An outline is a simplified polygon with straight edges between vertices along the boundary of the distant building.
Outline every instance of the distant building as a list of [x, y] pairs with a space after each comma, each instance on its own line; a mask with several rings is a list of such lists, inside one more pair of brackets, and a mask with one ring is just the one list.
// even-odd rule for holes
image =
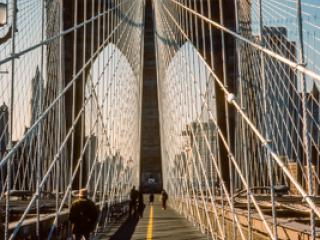
[[[320, 91], [318, 87], [314, 83], [312, 90], [307, 99], [308, 107], [310, 113], [308, 121], [309, 125], [309, 130], [311, 137], [310, 143], [311, 147], [310, 151], [312, 162], [314, 166], [317, 166], [320, 161], [320, 126], [320, 105], [319, 107], [320, 99]], [[319, 183], [316, 179], [314, 175], [314, 186], [316, 190], [316, 194], [319, 194], [319, 187], [320, 189]], [[318, 177], [320, 173], [320, 168], [316, 167], [314, 168], [317, 174]]]
[[[31, 125], [35, 123], [40, 114], [39, 101], [40, 103], [40, 92], [42, 87], [43, 89], [43, 85], [40, 72], [38, 67], [37, 67], [35, 75], [33, 79], [32, 80], [31, 99]], [[41, 92], [44, 93], [44, 91]]]
[[[299, 161], [302, 166], [307, 166], [307, 161], [305, 154], [305, 149], [303, 145], [303, 112], [302, 93], [298, 86], [298, 78], [295, 70], [283, 63], [269, 56], [265, 56], [266, 63], [265, 75], [267, 83], [267, 113], [268, 125], [271, 136], [273, 150], [285, 159], [292, 162]], [[309, 148], [310, 157], [314, 165], [320, 161], [319, 153], [320, 145], [320, 113], [319, 109], [320, 95], [318, 87], [314, 84], [312, 90], [306, 93], [307, 117]], [[266, 47], [276, 53], [294, 62], [297, 62], [296, 55], [296, 43], [288, 40], [287, 29], [283, 27], [264, 27], [263, 35]], [[296, 174], [299, 181], [306, 187], [307, 185], [307, 179], [302, 179], [302, 173], [300, 167]], [[315, 171], [319, 174], [319, 168]]]
[[[297, 87], [297, 79], [295, 71], [286, 64], [274, 59], [273, 57], [266, 55], [265, 58], [265, 76], [266, 80], [267, 108], [266, 121], [267, 119], [267, 127], [266, 131], [268, 131], [273, 144], [272, 145], [273, 149], [281, 156], [288, 156], [288, 159], [296, 159], [298, 154], [297, 150], [298, 142], [297, 138], [298, 134], [297, 130], [300, 99]], [[287, 29], [283, 27], [263, 27], [263, 36], [265, 47], [284, 57], [293, 61], [296, 61], [296, 43], [288, 40]]]
[[[317, 166], [320, 160], [319, 150], [320, 148], [320, 109], [319, 105], [320, 101], [320, 91], [316, 85], [314, 84], [310, 92], [306, 93], [307, 118], [308, 131], [308, 135], [309, 149], [308, 149], [313, 166]], [[304, 171], [307, 171], [307, 161], [305, 153], [305, 149], [303, 145], [303, 111], [302, 96], [302, 92], [299, 95], [299, 111], [300, 115], [298, 121], [299, 133], [300, 141], [298, 142], [299, 156], [302, 165], [305, 166]], [[299, 174], [299, 178], [302, 182], [302, 184], [307, 191], [307, 178], [302, 178], [301, 174], [302, 174], [300, 169]], [[320, 187], [315, 178], [314, 181], [314, 185], [317, 193], [319, 193], [319, 189]], [[314, 169], [319, 177], [320, 169], [317, 167]], [[309, 173], [305, 172], [305, 177]]]
[[[192, 155], [199, 173], [199, 174], [203, 174], [203, 167], [206, 172], [206, 176], [208, 177], [208, 181], [211, 186], [214, 184], [213, 182], [215, 174], [215, 170], [213, 168], [213, 161], [211, 157], [211, 153], [214, 154], [215, 152], [216, 142], [215, 131], [215, 127], [214, 122], [210, 121], [208, 122], [201, 122], [203, 123], [194, 122], [188, 125], [187, 124], [187, 129], [186, 133], [189, 138], [189, 145], [192, 151]], [[197, 182], [196, 174], [195, 176], [194, 172], [194, 167], [192, 163], [188, 163], [189, 172], [195, 183]], [[205, 184], [203, 179], [202, 185], [204, 189]], [[200, 164], [200, 160], [202, 163], [202, 167]]]
[[[85, 154], [86, 164], [88, 164], [88, 166], [91, 166], [93, 163], [96, 157], [97, 152], [98, 140], [97, 136], [93, 135], [92, 135], [85, 138], [85, 140], [86, 142], [89, 137], [89, 143], [85, 151]], [[99, 159], [96, 160], [99, 161]], [[97, 157], [99, 157], [98, 155]]]
[[[320, 146], [320, 105], [319, 107], [320, 99], [320, 91], [316, 85], [317, 84], [314, 84], [311, 92], [307, 94], [306, 98], [307, 97], [308, 119], [308, 126], [310, 134], [311, 157], [314, 165], [315, 164], [316, 166], [316, 162], [320, 160], [319, 152]], [[319, 175], [319, 169], [318, 171], [317, 169], [318, 173]], [[302, 108], [301, 111], [302, 113]]]

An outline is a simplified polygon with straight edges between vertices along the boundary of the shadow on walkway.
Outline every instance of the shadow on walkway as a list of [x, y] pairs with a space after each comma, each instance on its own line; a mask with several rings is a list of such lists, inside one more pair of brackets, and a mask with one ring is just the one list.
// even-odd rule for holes
[[133, 215], [135, 216], [128, 217], [128, 218], [119, 228], [111, 237], [110, 240], [118, 240], [131, 239], [132, 236], [139, 221], [139, 216], [137, 215]]

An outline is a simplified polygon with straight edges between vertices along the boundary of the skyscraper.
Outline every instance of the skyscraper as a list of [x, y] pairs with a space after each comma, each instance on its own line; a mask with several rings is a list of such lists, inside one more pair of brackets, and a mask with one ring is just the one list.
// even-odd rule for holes
[[[273, 143], [273, 148], [279, 155], [286, 156], [290, 159], [297, 159], [297, 154], [296, 149], [297, 143], [295, 137], [299, 133], [295, 130], [297, 125], [297, 119], [299, 104], [299, 94], [297, 90], [297, 79], [295, 71], [287, 65], [269, 56], [265, 56], [265, 67], [266, 91], [267, 111], [266, 116], [269, 135]], [[264, 43], [267, 48], [284, 57], [293, 61], [296, 61], [296, 43], [288, 40], [287, 29], [283, 27], [263, 27], [263, 33]]]
[[31, 99], [31, 125], [36, 121], [40, 113], [39, 105], [40, 97], [40, 91], [42, 86], [43, 86], [42, 84], [40, 72], [38, 67], [37, 67], [35, 75], [33, 79], [32, 80]]

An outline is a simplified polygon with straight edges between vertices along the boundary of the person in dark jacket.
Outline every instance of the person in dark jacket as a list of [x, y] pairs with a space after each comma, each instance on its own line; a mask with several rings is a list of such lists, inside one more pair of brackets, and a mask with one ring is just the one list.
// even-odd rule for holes
[[130, 217], [133, 213], [135, 214], [136, 212], [137, 204], [138, 194], [139, 196], [137, 189], [136, 191], [135, 187], [134, 185], [130, 193], [130, 198], [129, 213]]
[[153, 205], [154, 199], [154, 195], [152, 192], [149, 196], [149, 205]]
[[141, 190], [139, 192], [138, 203], [138, 207], [139, 217], [142, 218], [143, 216], [143, 214], [145, 206], [143, 196], [143, 194]]
[[71, 208], [69, 218], [72, 224], [72, 231], [75, 236], [75, 239], [78, 240], [82, 239], [82, 237], [86, 237], [84, 238], [89, 240], [90, 234], [95, 229], [98, 218], [99, 212], [98, 208], [92, 200], [88, 199], [88, 194], [86, 189], [81, 189], [79, 193], [79, 199], [73, 202]]
[[166, 204], [168, 199], [168, 195], [165, 190], [162, 190], [161, 194], [162, 202], [162, 209], [165, 210], [166, 210]]

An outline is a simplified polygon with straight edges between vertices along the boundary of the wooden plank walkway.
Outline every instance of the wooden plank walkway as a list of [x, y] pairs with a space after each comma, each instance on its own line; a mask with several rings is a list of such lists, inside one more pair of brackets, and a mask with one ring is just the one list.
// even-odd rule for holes
[[180, 216], [173, 210], [169, 208], [166, 210], [162, 210], [161, 205], [157, 203], [153, 206], [146, 206], [143, 216], [143, 218], [135, 217], [128, 218], [124, 220], [121, 224], [115, 224], [108, 232], [99, 234], [98, 239], [105, 240], [130, 240], [128, 239], [137, 240], [162, 240], [192, 240], [194, 239], [199, 240], [203, 240], [208, 239], [206, 236], [199, 232], [199, 230], [181, 216]]

